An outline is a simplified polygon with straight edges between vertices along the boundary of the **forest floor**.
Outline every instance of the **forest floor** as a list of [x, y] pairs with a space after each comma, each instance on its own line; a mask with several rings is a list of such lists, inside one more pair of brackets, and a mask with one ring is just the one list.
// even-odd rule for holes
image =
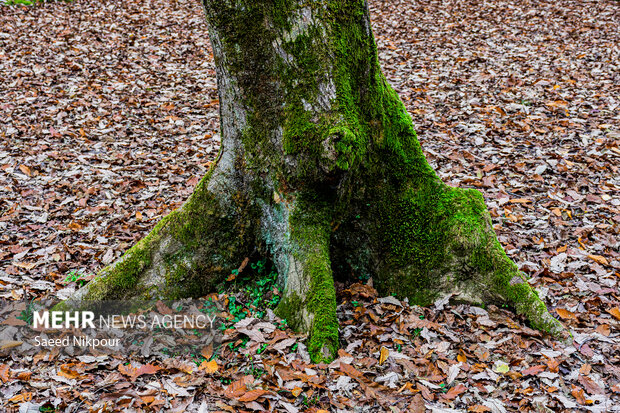
[[[302, 339], [267, 313], [261, 321], [241, 296], [215, 295], [227, 325], [221, 346], [174, 358], [117, 355], [68, 357], [55, 353], [22, 358], [16, 350], [0, 359], [0, 410], [77, 412], [123, 410], [179, 412], [235, 411], [390, 412], [620, 411], [620, 131], [620, 11], [617, 0], [458, 0], [369, 1], [384, 74], [408, 106], [427, 157], [440, 176], [451, 185], [482, 190], [503, 247], [528, 275], [551, 311], [574, 333], [574, 343], [568, 346], [532, 330], [511, 312], [490, 306], [485, 309], [441, 302], [424, 309], [391, 298], [379, 298], [370, 285], [339, 286], [342, 350], [334, 364], [310, 365]], [[219, 149], [217, 92], [213, 60], [202, 10], [197, 1], [154, 0], [148, 1], [79, 0], [72, 3], [45, 3], [30, 7], [0, 5], [0, 299], [27, 300], [43, 296], [67, 297], [82, 279], [87, 279], [146, 234], [162, 216], [181, 205], [207, 170]]]

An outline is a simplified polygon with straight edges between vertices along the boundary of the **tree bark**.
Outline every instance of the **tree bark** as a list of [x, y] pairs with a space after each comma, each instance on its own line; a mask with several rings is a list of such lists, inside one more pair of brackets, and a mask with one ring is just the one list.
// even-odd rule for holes
[[125, 298], [133, 296], [167, 298], [203, 295], [214, 288], [256, 248], [273, 258], [285, 293], [277, 311], [292, 327], [309, 333], [309, 349], [314, 361], [331, 360], [339, 346], [334, 280], [370, 275], [381, 294], [408, 297], [411, 303], [426, 305], [445, 294], [458, 292], [458, 299], [471, 303], [506, 303], [528, 318], [534, 327], [559, 335], [563, 330], [498, 243], [482, 195], [476, 190], [451, 188], [442, 183], [424, 158], [410, 118], [401, 101], [381, 73], [365, 0], [203, 0], [216, 64], [220, 103], [222, 146], [217, 162], [182, 208], [163, 219], [152, 232], [72, 298], [73, 303], [86, 299]]

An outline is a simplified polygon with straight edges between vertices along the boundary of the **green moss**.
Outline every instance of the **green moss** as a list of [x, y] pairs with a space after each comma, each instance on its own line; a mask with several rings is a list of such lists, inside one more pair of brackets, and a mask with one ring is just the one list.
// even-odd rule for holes
[[[305, 329], [309, 332], [308, 349], [313, 361], [317, 363], [331, 361], [335, 357], [338, 346], [338, 323], [336, 313], [336, 303], [335, 290], [329, 255], [330, 223], [330, 214], [327, 204], [316, 194], [309, 195], [306, 193], [301, 196], [290, 219], [291, 231], [291, 240], [294, 246], [293, 255], [302, 267], [301, 281], [309, 284], [306, 291], [297, 292], [288, 290], [278, 308], [278, 314], [286, 318], [292, 327]], [[306, 325], [308, 316], [311, 321], [311, 325]]]
[[290, 327], [298, 331], [304, 329], [304, 321], [300, 311], [303, 307], [303, 301], [296, 292], [292, 292], [282, 298], [275, 312], [278, 317], [285, 319]]

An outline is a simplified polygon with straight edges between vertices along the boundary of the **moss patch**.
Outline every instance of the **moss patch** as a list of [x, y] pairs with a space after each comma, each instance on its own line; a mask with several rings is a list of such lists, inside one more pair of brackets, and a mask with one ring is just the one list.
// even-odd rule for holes
[[[299, 276], [302, 283], [308, 283], [301, 291], [291, 291], [287, 289], [277, 311], [280, 316], [287, 319], [288, 324], [297, 329], [301, 327], [309, 331], [308, 350], [314, 362], [330, 362], [335, 356], [339, 346], [338, 337], [338, 322], [336, 314], [336, 296], [329, 255], [330, 223], [330, 216], [328, 205], [319, 195], [306, 193], [301, 196], [290, 220], [291, 232], [291, 240], [293, 244], [293, 256], [301, 264], [302, 272]], [[307, 325], [306, 316], [309, 316], [311, 325]]]

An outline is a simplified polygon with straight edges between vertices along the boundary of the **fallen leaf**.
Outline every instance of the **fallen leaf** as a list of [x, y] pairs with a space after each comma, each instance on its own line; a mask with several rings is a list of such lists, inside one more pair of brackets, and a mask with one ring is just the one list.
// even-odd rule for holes
[[23, 393], [15, 396], [7, 400], [10, 402], [13, 403], [18, 403], [27, 402], [32, 400], [32, 393], [30, 392], [26, 392], [28, 393]]
[[444, 395], [440, 396], [446, 400], [453, 400], [461, 394], [466, 391], [466, 387], [462, 384], [458, 384], [458, 385], [453, 387], [449, 389], [447, 393], [443, 394]]
[[213, 345], [212, 343], [205, 347], [201, 350], [201, 354], [204, 358], [208, 360], [212, 357], [213, 353]]
[[497, 373], [507, 373], [510, 369], [509, 365], [507, 363], [500, 361], [496, 361], [493, 367], [493, 371]]
[[607, 324], [601, 324], [596, 328], [596, 332], [600, 333], [601, 334], [606, 337], [608, 337], [609, 336], [611, 331], [609, 325]]
[[226, 388], [224, 393], [226, 397], [231, 398], [237, 398], [241, 396], [246, 393], [248, 385], [254, 382], [254, 377], [251, 375], [246, 375], [240, 379], [236, 380], [227, 387]]
[[211, 374], [217, 372], [218, 368], [218, 365], [215, 359], [210, 361], [204, 360], [199, 367], [199, 370], [204, 370], [207, 374]]
[[382, 346], [380, 350], [379, 366], [380, 365], [381, 365], [386, 361], [389, 356], [389, 351], [386, 347]]
[[537, 365], [528, 368], [520, 372], [523, 376], [527, 376], [529, 375], [533, 376], [537, 375], [546, 369], [547, 366], [543, 365]]
[[609, 264], [606, 258], [600, 255], [593, 255], [591, 254], [587, 257], [602, 265], [609, 265]]
[[19, 166], [20, 171], [21, 171], [26, 175], [30, 177], [32, 176], [32, 173], [30, 168], [23, 164]]
[[478, 405], [470, 406], [468, 409], [469, 412], [480, 413], [490, 412], [492, 411], [489, 407], [482, 405], [476, 404]]
[[269, 394], [271, 392], [261, 389], [254, 389], [247, 392], [237, 399], [240, 401], [244, 402], [248, 402], [256, 400], [262, 396], [266, 394]]
[[619, 307], [615, 307], [607, 311], [617, 319], [620, 320], [620, 309]]
[[568, 310], [561, 308], [556, 308], [556, 311], [559, 316], [563, 319], [570, 319], [575, 320], [577, 319], [576, 314]]
[[578, 386], [572, 385], [572, 388], [571, 393], [575, 398], [579, 404], [583, 405], [590, 404], [588, 400], [586, 399], [584, 390]]
[[131, 376], [131, 381], [133, 382], [138, 377], [142, 375], [149, 375], [154, 374], [160, 371], [161, 369], [162, 368], [151, 364], [147, 364], [141, 366], [136, 369], [135, 370]]
[[0, 380], [4, 383], [8, 382], [9, 378], [9, 367], [7, 364], [4, 364], [0, 365]]

